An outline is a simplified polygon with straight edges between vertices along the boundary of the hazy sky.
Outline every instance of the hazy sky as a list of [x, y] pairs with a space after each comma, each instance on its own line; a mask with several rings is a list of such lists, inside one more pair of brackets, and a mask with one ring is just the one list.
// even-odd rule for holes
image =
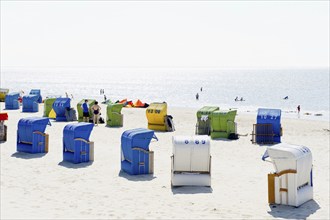
[[97, 2], [85, 1], [76, 1], [64, 2], [48, 1], [44, 2], [36, 1], [1, 1], [1, 66], [29, 67], [36, 66], [50, 66], [73, 67], [77, 66], [120, 67], [277, 67], [329, 67], [329, 1], [323, 1], [250, 1], [246, 2], [242, 1], [210, 1], [206, 2], [196, 1], [167, 2], [163, 1], [123, 1], [101, 1]]

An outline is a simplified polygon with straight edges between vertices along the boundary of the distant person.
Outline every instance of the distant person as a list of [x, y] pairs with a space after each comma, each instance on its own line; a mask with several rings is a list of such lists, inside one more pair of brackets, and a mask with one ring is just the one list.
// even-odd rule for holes
[[69, 93], [65, 92], [66, 98], [68, 98], [68, 94]]
[[95, 101], [95, 103], [91, 108], [94, 116], [93, 117], [93, 121], [95, 125], [98, 125], [99, 118], [101, 107], [99, 106], [97, 101]]
[[200, 89], [201, 93], [203, 89], [203, 88], [202, 86]]
[[104, 100], [106, 103], [107, 99], [106, 95], [104, 95], [104, 96]]
[[244, 101], [243, 97], [241, 97], [240, 101]]
[[196, 100], [199, 100], [199, 94], [197, 92], [196, 96]]
[[287, 100], [288, 98], [288, 96], [285, 96], [283, 99]]
[[297, 107], [298, 115], [300, 112], [300, 105], [298, 105]]
[[235, 101], [238, 101], [238, 96], [236, 96]]
[[81, 107], [83, 111], [83, 121], [85, 122], [89, 122], [89, 112], [88, 101], [86, 98], [85, 102], [81, 105]]

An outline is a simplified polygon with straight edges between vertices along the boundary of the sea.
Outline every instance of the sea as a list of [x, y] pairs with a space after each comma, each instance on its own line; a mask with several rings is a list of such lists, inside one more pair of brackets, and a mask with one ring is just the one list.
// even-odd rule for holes
[[[1, 88], [8, 88], [12, 92], [24, 91], [26, 95], [31, 89], [41, 89], [43, 98], [55, 96], [65, 97], [65, 93], [77, 101], [88, 97], [102, 102], [105, 96], [99, 92], [104, 88], [104, 93], [109, 100], [114, 101], [125, 99], [135, 102], [138, 98], [143, 102], [149, 103], [154, 102], [167, 102], [168, 106], [197, 109], [205, 105], [211, 105], [218, 106], [222, 109], [238, 109], [238, 112], [244, 112], [248, 114], [256, 114], [258, 108], [277, 108], [282, 110], [282, 116], [287, 117], [329, 121], [329, 68], [311, 69], [236, 69], [224, 68], [220, 69], [212, 68], [100, 68], [96, 67], [80, 68], [61, 68], [1, 68]], [[235, 97], [242, 98], [245, 101], [235, 101]], [[301, 108], [301, 113], [297, 113], [298, 104]], [[195, 100], [198, 92], [199, 99]]]

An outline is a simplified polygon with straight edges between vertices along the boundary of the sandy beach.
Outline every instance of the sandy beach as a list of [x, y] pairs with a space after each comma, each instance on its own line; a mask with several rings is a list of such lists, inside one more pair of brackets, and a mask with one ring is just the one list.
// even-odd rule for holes
[[[50, 136], [49, 153], [32, 155], [16, 152], [16, 134], [18, 119], [25, 117], [43, 115], [43, 104], [41, 104], [38, 113], [23, 113], [19, 110], [4, 111], [9, 113], [7, 142], [1, 144], [1, 219], [163, 219], [272, 219], [276, 218], [293, 219], [329, 219], [329, 122], [282, 118], [283, 135], [282, 142], [308, 146], [313, 154], [314, 199], [297, 208], [279, 205], [270, 206], [267, 201], [267, 174], [274, 171], [273, 164], [260, 160], [267, 147], [251, 144], [252, 126], [256, 119], [256, 115], [239, 113], [236, 118], [240, 139], [231, 141], [225, 140], [211, 140], [212, 170], [212, 187], [183, 187], [171, 188], [170, 181], [170, 157], [172, 153], [172, 135], [195, 135], [196, 109], [188, 109], [168, 107], [168, 114], [173, 115], [176, 132], [156, 132], [159, 142], [153, 141], [149, 146], [155, 153], [154, 175], [131, 176], [120, 172], [120, 138], [123, 131], [134, 128], [148, 127], [144, 109], [123, 108], [124, 126], [120, 128], [109, 128], [102, 124], [94, 128], [90, 139], [95, 142], [95, 162], [75, 165], [62, 161], [62, 137], [63, 129], [67, 122], [56, 122], [51, 119], [52, 125], [45, 130]], [[106, 105], [101, 105], [103, 118], [106, 114]], [[0, 103], [0, 109], [4, 109], [4, 103]]]

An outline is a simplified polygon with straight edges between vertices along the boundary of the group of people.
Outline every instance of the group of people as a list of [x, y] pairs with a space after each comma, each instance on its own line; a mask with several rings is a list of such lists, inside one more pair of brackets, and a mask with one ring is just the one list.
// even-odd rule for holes
[[236, 96], [235, 101], [245, 101], [243, 97], [242, 96], [239, 100], [238, 96]]
[[[91, 108], [93, 116], [92, 115], [93, 120], [93, 124], [94, 122], [95, 126], [97, 126], [99, 121], [99, 117], [101, 113], [101, 107], [99, 106], [97, 101], [96, 100], [94, 104]], [[83, 121], [85, 122], [89, 122], [90, 115], [90, 111], [88, 103], [88, 100], [85, 100], [81, 107], [83, 111]]]

